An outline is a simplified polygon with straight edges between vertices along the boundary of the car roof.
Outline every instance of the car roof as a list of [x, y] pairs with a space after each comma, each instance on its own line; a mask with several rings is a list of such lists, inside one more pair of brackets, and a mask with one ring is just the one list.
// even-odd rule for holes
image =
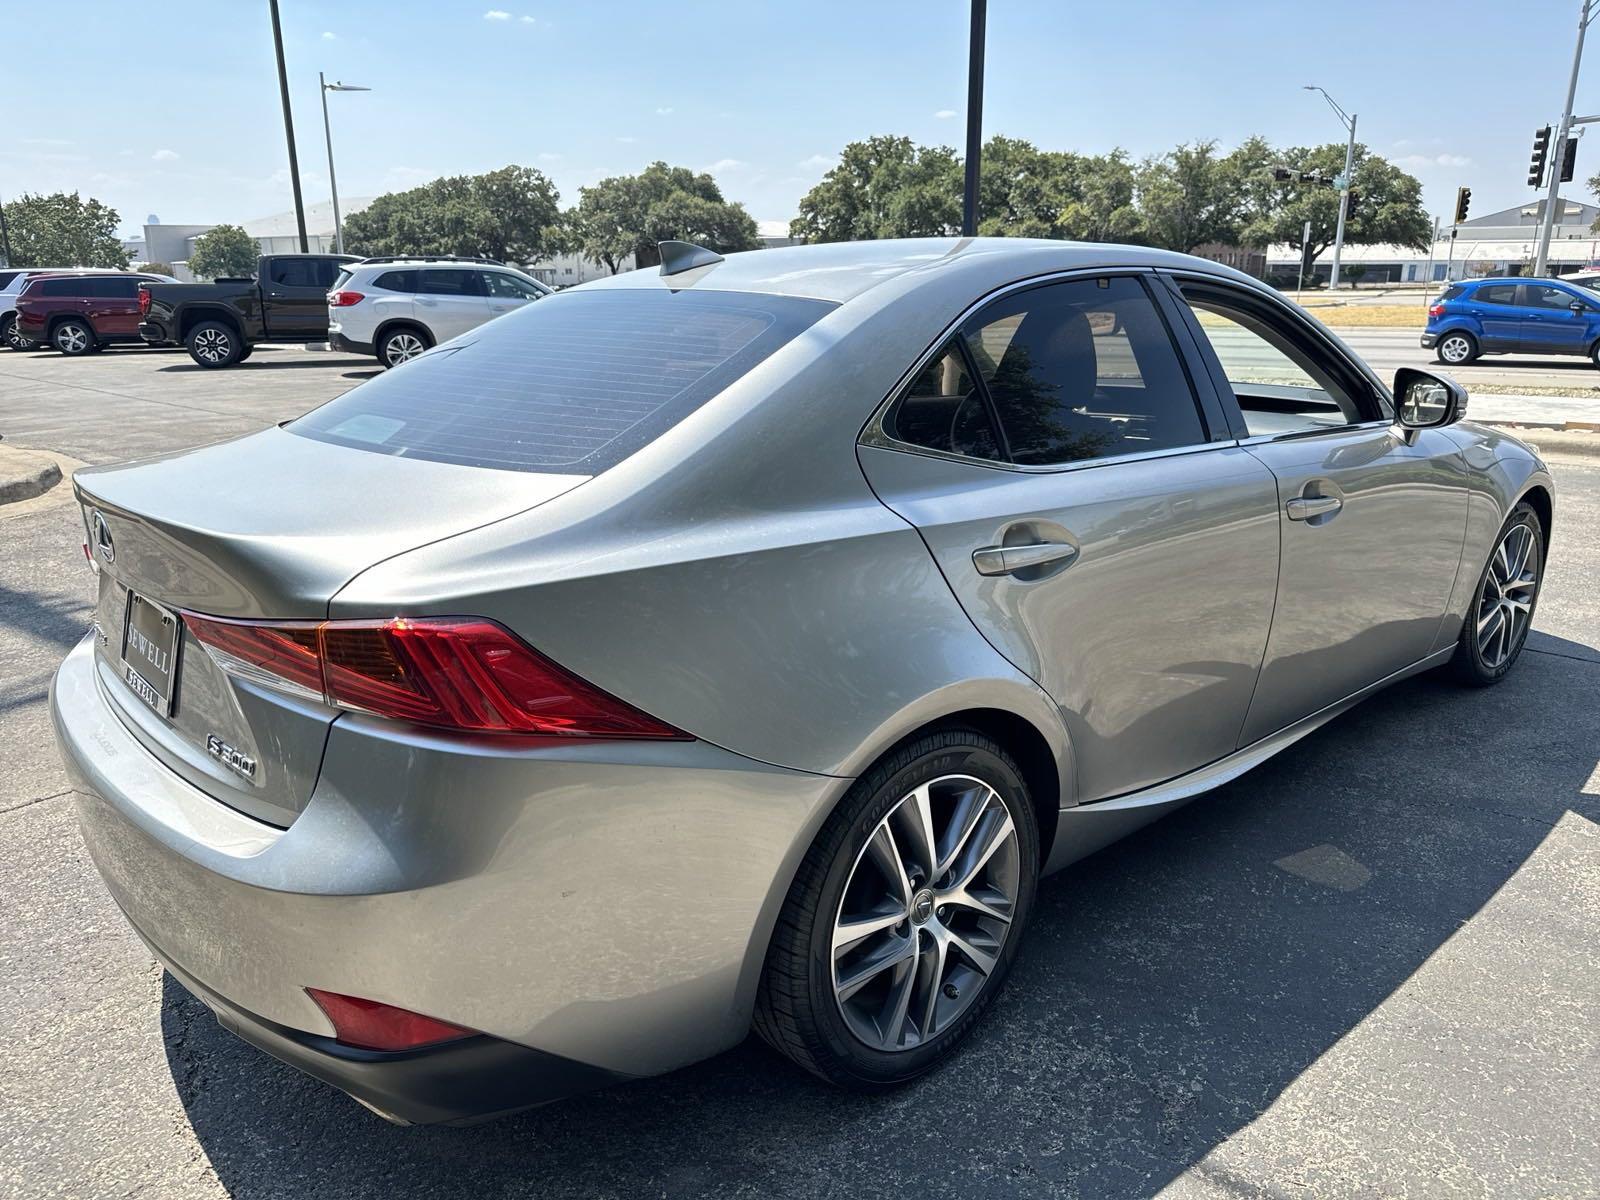
[[601, 288], [693, 288], [796, 296], [844, 303], [886, 282], [913, 273], [934, 275], [981, 260], [996, 274], [1017, 277], [1068, 270], [1138, 266], [1189, 269], [1199, 267], [1243, 280], [1249, 277], [1215, 263], [1172, 252], [1130, 245], [996, 237], [963, 238], [944, 237], [813, 244], [728, 254], [723, 261], [663, 277], [653, 266], [591, 281], [571, 290], [580, 291]]

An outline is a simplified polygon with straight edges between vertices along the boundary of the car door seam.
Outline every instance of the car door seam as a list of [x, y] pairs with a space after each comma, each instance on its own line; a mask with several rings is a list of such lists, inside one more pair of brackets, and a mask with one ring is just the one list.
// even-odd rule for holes
[[1275, 498], [1274, 508], [1278, 545], [1273, 602], [1262, 643], [1255, 681], [1235, 738], [1235, 753], [1240, 749], [1264, 672], [1278, 605], [1283, 590], [1284, 538], [1284, 502], [1282, 482], [1276, 471], [1259, 455], [1253, 452], [1249, 446], [1240, 445], [1241, 449], [1266, 470], [1272, 479]]

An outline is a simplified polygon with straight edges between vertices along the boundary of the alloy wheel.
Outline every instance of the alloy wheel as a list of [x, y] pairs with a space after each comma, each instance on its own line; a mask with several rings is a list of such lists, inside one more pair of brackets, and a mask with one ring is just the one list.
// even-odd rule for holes
[[1520, 523], [1514, 525], [1504, 534], [1491, 559], [1479, 600], [1477, 615], [1477, 646], [1484, 665], [1493, 671], [1510, 659], [1526, 634], [1539, 584], [1539, 552], [1537, 535], [1529, 525]]
[[412, 333], [402, 332], [389, 338], [385, 348], [385, 357], [390, 366], [397, 366], [418, 356], [426, 349], [420, 337]]
[[896, 803], [878, 824], [857, 857], [836, 914], [832, 936], [832, 980], [836, 1002], [852, 1035], [880, 1051], [902, 1051], [921, 1046], [957, 1022], [978, 996], [997, 966], [1010, 930], [1022, 877], [1017, 830], [1004, 802], [992, 786], [971, 776], [948, 775], [918, 786]]
[[1470, 344], [1465, 338], [1457, 336], [1447, 336], [1439, 346], [1440, 357], [1448, 363], [1458, 364], [1466, 360], [1470, 354]]
[[55, 343], [58, 349], [67, 354], [75, 354], [84, 352], [88, 346], [88, 335], [82, 326], [75, 324], [70, 324], [64, 326], [57, 331], [55, 337]]
[[218, 329], [208, 329], [200, 332], [194, 339], [194, 354], [208, 362], [217, 363], [225, 361], [231, 352], [231, 340], [227, 334]]

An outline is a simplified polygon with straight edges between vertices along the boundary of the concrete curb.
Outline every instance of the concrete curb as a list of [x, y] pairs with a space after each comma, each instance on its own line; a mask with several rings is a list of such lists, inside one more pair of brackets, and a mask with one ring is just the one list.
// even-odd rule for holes
[[62, 471], [54, 456], [44, 453], [0, 445], [0, 505], [32, 499], [43, 495], [62, 480]]
[[1544, 454], [1600, 458], [1600, 427], [1588, 422], [1569, 422], [1561, 425], [1526, 423], [1494, 422], [1489, 424], [1527, 442]]

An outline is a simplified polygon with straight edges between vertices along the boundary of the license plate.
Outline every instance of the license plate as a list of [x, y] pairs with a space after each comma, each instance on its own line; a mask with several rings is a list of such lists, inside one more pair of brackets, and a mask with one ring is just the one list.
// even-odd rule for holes
[[159, 715], [168, 716], [171, 710], [177, 656], [180, 643], [180, 622], [173, 612], [130, 591], [122, 652], [124, 680], [135, 693]]

